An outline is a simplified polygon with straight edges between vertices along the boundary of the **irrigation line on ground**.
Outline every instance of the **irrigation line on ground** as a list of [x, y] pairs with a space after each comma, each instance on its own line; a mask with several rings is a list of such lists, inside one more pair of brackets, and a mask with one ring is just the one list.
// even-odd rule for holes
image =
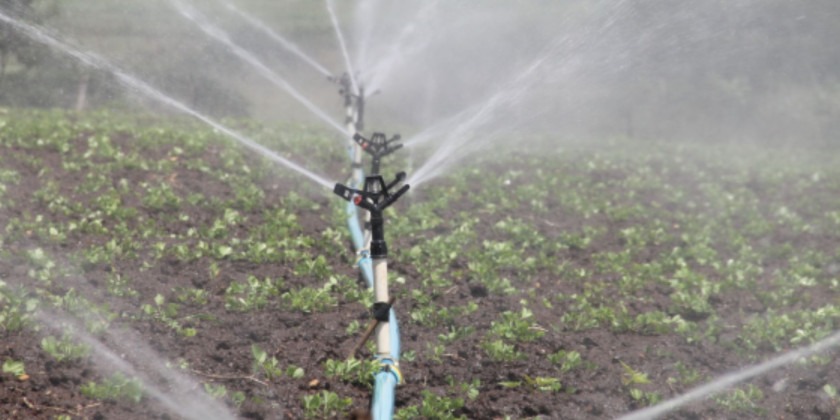
[[723, 391], [736, 384], [763, 374], [775, 369], [791, 364], [799, 360], [836, 346], [840, 345], [840, 330], [828, 337], [809, 346], [790, 351], [767, 361], [726, 374], [713, 381], [692, 390], [679, 396], [651, 407], [636, 411], [620, 417], [616, 420], [642, 420], [655, 418], [680, 408], [694, 401], [711, 396]]

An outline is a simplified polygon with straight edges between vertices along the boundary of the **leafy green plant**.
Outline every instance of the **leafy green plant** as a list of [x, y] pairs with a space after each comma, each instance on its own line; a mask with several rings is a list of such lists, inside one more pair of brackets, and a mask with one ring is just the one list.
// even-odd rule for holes
[[41, 341], [41, 348], [58, 362], [77, 360], [86, 357], [89, 353], [89, 347], [83, 344], [76, 344], [69, 335], [65, 334], [62, 338], [58, 339], [53, 336], [44, 337]]
[[3, 373], [11, 374], [18, 378], [24, 378], [27, 376], [25, 368], [24, 362], [11, 359], [6, 359], [2, 365], [2, 369]]
[[88, 397], [100, 400], [124, 400], [139, 403], [145, 394], [141, 382], [137, 379], [131, 379], [120, 373], [116, 373], [110, 377], [105, 379], [100, 383], [91, 381], [81, 387], [82, 394]]
[[545, 330], [538, 326], [533, 321], [533, 313], [528, 309], [523, 307], [519, 313], [510, 311], [506, 311], [501, 314], [501, 320], [492, 322], [490, 332], [497, 337], [513, 341], [527, 342], [536, 340], [544, 335]]
[[624, 362], [620, 362], [624, 370], [621, 380], [624, 385], [638, 385], [651, 383], [647, 374], [636, 370]]
[[23, 289], [15, 289], [7, 287], [4, 281], [0, 280], [0, 326], [3, 330], [12, 332], [21, 330], [32, 322], [30, 318], [39, 305], [38, 299], [30, 296], [28, 292]]
[[245, 312], [260, 309], [266, 306], [270, 298], [279, 295], [279, 288], [282, 287], [282, 281], [278, 280], [273, 280], [266, 278], [261, 280], [254, 276], [249, 276], [245, 283], [234, 282], [229, 285], [225, 292], [225, 308], [232, 311]]
[[560, 372], [566, 373], [583, 366], [583, 361], [579, 352], [575, 351], [567, 351], [561, 350], [548, 355], [548, 359], [552, 364], [560, 366]]
[[428, 390], [423, 390], [422, 395], [423, 401], [419, 407], [413, 405], [404, 407], [396, 412], [394, 418], [397, 420], [406, 420], [420, 418], [443, 420], [467, 420], [466, 416], [454, 414], [456, 411], [464, 407], [464, 400], [460, 398], [453, 398], [445, 396], [440, 396]]
[[334, 377], [345, 383], [365, 384], [370, 385], [374, 375], [380, 368], [379, 364], [374, 360], [359, 360], [352, 358], [345, 360], [340, 360], [328, 359], [324, 364], [325, 375], [329, 377]]
[[751, 413], [757, 415], [761, 415], [766, 413], [766, 409], [759, 404], [765, 397], [762, 391], [756, 385], [750, 384], [745, 387], [732, 390], [723, 395], [716, 397], [715, 400], [717, 404], [731, 411], [738, 413]]
[[302, 287], [285, 292], [281, 296], [285, 303], [289, 305], [292, 309], [298, 310], [306, 313], [322, 311], [329, 307], [337, 304], [337, 299], [331, 293], [334, 284], [328, 282], [324, 286], [320, 288]]
[[145, 315], [163, 323], [163, 324], [180, 334], [186, 337], [194, 337], [197, 333], [197, 329], [190, 327], [183, 327], [177, 317], [179, 309], [179, 305], [171, 302], [167, 303], [162, 295], [159, 294], [154, 297], [154, 305], [148, 304], [143, 304], [140, 309]]
[[514, 345], [509, 344], [500, 339], [496, 339], [483, 342], [482, 347], [491, 360], [499, 362], [508, 362], [525, 359], [525, 355], [516, 349]]
[[510, 389], [524, 387], [534, 391], [549, 392], [557, 392], [563, 389], [563, 386], [559, 378], [547, 377], [532, 377], [528, 375], [523, 375], [523, 380], [503, 381], [499, 383], [502, 387]]
[[661, 401], [661, 395], [656, 392], [647, 391], [637, 388], [630, 388], [630, 396], [636, 403], [647, 406], [654, 405]]
[[254, 361], [253, 362], [252, 369], [255, 375], [262, 375], [270, 381], [282, 377], [283, 371], [279, 365], [279, 361], [273, 356], [269, 357], [268, 353], [255, 344], [252, 344], [251, 350]]
[[305, 418], [310, 419], [318, 418], [323, 419], [332, 418], [343, 414], [348, 408], [352, 406], [353, 401], [350, 397], [342, 398], [333, 392], [324, 390], [317, 394], [307, 395], [302, 396], [302, 402]]

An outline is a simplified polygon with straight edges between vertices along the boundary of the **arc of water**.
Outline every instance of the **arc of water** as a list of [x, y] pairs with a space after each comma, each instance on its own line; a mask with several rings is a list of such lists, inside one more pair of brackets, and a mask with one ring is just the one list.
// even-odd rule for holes
[[82, 51], [48, 34], [47, 30], [35, 25], [14, 19], [0, 8], [0, 21], [9, 25], [33, 40], [65, 53], [86, 65], [112, 74], [125, 87], [130, 90], [144, 95], [171, 108], [191, 116], [220, 132], [255, 152], [300, 174], [313, 181], [322, 187], [332, 189], [334, 183], [288, 159], [283, 157], [251, 139], [227, 127], [205, 115], [176, 100], [119, 68], [94, 53]]
[[423, 8], [418, 12], [416, 21], [404, 26], [391, 45], [387, 52], [376, 61], [367, 71], [366, 76], [371, 78], [367, 88], [371, 91], [375, 91], [379, 89], [390, 74], [392, 69], [399, 63], [404, 61], [409, 57], [422, 50], [443, 34], [443, 32], [438, 32], [431, 36], [420, 39], [416, 44], [409, 46], [406, 45], [411, 35], [415, 32], [417, 27], [425, 24], [432, 20], [433, 14], [441, 0], [431, 0], [424, 3]]
[[230, 2], [225, 0], [221, 0], [222, 4], [228, 9], [254, 27], [258, 29], [271, 39], [276, 42], [288, 51], [294, 54], [323, 75], [327, 77], [332, 77], [331, 72], [313, 58], [307, 54], [298, 46], [269, 27], [260, 20], [238, 8]]
[[591, 27], [586, 36], [557, 38], [543, 49], [543, 52], [493, 95], [483, 102], [466, 109], [456, 116], [413, 136], [406, 141], [405, 145], [411, 147], [428, 142], [441, 135], [442, 145], [421, 167], [417, 169], [409, 181], [415, 189], [425, 182], [441, 174], [450, 166], [468, 154], [470, 149], [477, 147], [505, 130], [512, 130], [510, 126], [500, 127], [483, 134], [479, 140], [474, 139], [478, 129], [493, 121], [495, 116], [502, 110], [509, 109], [522, 103], [528, 92], [543, 78], [535, 77], [539, 74], [551, 74], [556, 78], [558, 73], [567, 75], [573, 73], [580, 63], [567, 57], [567, 61], [556, 66], [551, 66], [549, 60], [563, 50], [578, 51], [592, 39], [596, 39], [615, 24], [626, 7], [626, 0], [622, 0], [610, 6], [612, 11], [602, 23]]
[[331, 22], [336, 34], [349, 79], [350, 79], [354, 94], [359, 95], [360, 91], [353, 68], [345, 41], [344, 36], [335, 13], [332, 0], [325, 0], [327, 10], [329, 14]]
[[[61, 327], [69, 323], [71, 327], [71, 336], [83, 343], [91, 349], [95, 366], [108, 373], [117, 371], [140, 381], [145, 394], [162, 404], [165, 408], [183, 418], [194, 420], [235, 420], [224, 405], [200, 392], [195, 392], [199, 387], [197, 382], [186, 376], [161, 365], [151, 363], [146, 367], [165, 379], [171, 389], [165, 391], [154, 385], [146, 376], [147, 368], [142, 372], [98, 339], [89, 334], [67, 314], [54, 315], [39, 311], [34, 316], [45, 324], [57, 330], [68, 331]], [[124, 334], [120, 334], [116, 341], [123, 343], [131, 343], [132, 351], [140, 352], [139, 356], [145, 359], [159, 359], [150, 348], [136, 339], [130, 340]], [[106, 335], [112, 335], [112, 331], [106, 331]]]
[[639, 420], [652, 419], [663, 415], [680, 408], [694, 401], [712, 396], [729, 388], [734, 385], [781, 367], [792, 364], [797, 361], [836, 346], [840, 346], [840, 331], [835, 333], [809, 346], [791, 351], [759, 364], [743, 368], [735, 372], [724, 375], [713, 381], [695, 388], [690, 391], [679, 396], [650, 407], [633, 412], [618, 418], [618, 420]]
[[362, 0], [358, 2], [355, 14], [355, 27], [357, 31], [356, 37], [356, 53], [355, 62], [363, 68], [366, 66], [368, 50], [373, 38], [374, 31], [379, 26], [375, 24], [377, 19], [381, 14], [382, 5], [380, 0]]
[[339, 132], [344, 133], [343, 127], [310, 101], [287, 81], [271, 70], [256, 57], [232, 41], [228, 34], [214, 25], [201, 13], [189, 4], [181, 0], [170, 0], [170, 2], [182, 16], [194, 23], [207, 35], [228, 47], [232, 53], [255, 68], [261, 76], [276, 86], [284, 90], [315, 115]]
[[[455, 121], [466, 119], [459, 122], [457, 126], [446, 134], [444, 142], [422, 166], [418, 168], [408, 182], [416, 188], [426, 181], [438, 175], [449, 165], [466, 154], [470, 148], [478, 145], [470, 144], [470, 140], [474, 139], [477, 128], [493, 120], [498, 111], [506, 107], [514, 106], [522, 101], [526, 93], [536, 82], [535, 74], [542, 69], [546, 61], [553, 53], [554, 48], [549, 48], [544, 53], [534, 60], [530, 64], [502, 89], [492, 96], [482, 104], [470, 108], [461, 113]], [[428, 134], [421, 133], [406, 141], [406, 145], [415, 145], [421, 141], [428, 141], [434, 137]], [[483, 134], [485, 138], [493, 137], [497, 132]], [[430, 134], [441, 131], [437, 129]], [[504, 130], [500, 128], [495, 131]]]

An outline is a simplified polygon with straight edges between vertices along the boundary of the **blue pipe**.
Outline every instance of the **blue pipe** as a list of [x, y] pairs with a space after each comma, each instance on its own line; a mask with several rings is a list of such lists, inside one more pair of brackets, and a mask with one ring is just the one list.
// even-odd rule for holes
[[[354, 249], [359, 250], [364, 246], [364, 235], [359, 224], [356, 206], [353, 202], [348, 202], [346, 209], [347, 217], [347, 222], [351, 233]], [[372, 287], [372, 282], [369, 282], [369, 287]]]
[[[392, 420], [394, 412], [395, 392], [396, 385], [402, 382], [402, 376], [397, 365], [400, 355], [401, 347], [398, 321], [393, 307], [389, 313], [389, 329], [391, 340], [391, 359], [381, 359], [383, 367], [374, 377], [374, 394], [371, 409], [374, 420]], [[358, 264], [369, 289], [374, 287], [374, 277], [371, 260], [368, 250], [362, 250], [364, 243], [364, 236], [358, 218], [357, 206], [352, 202], [348, 202], [346, 209], [348, 226], [350, 230], [354, 248], [362, 254]], [[353, 152], [352, 147], [347, 150], [352, 159]]]
[[390, 360], [382, 359], [383, 368], [375, 376], [375, 383], [373, 399], [371, 410], [372, 414], [374, 420], [387, 420], [392, 419], [394, 413], [395, 391], [396, 386], [402, 381], [402, 376], [395, 364]]

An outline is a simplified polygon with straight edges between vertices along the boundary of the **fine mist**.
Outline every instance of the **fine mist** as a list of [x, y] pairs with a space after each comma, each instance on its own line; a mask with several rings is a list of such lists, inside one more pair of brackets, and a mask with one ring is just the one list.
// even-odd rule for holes
[[[667, 1], [524, 3], [415, 1], [396, 4], [380, 0], [366, 0], [357, 5], [335, 4], [339, 24], [343, 28], [353, 73], [366, 88], [371, 126], [414, 134], [427, 130], [471, 107], [480, 106], [515, 81], [520, 73], [542, 55], [545, 60], [529, 80], [519, 80], [521, 98], [501, 107], [472, 136], [474, 141], [500, 128], [528, 136], [539, 132], [572, 139], [613, 137], [689, 141], [830, 143], [837, 126], [840, 58], [831, 43], [838, 35], [839, 6], [828, 0], [799, 5], [778, 1], [757, 1], [686, 3]], [[318, 120], [281, 89], [263, 89], [260, 74], [174, 12], [168, 1], [127, 2], [117, 10], [107, 1], [97, 5], [73, 1], [64, 3], [56, 26], [96, 51], [111, 58], [201, 110], [224, 115], [251, 115], [270, 120]], [[325, 7], [317, 2], [288, 1], [270, 6], [252, 1], [204, 2], [195, 5], [238, 44], [261, 59], [321, 109], [336, 109], [341, 100], [323, 80], [325, 68], [338, 77], [347, 70]], [[252, 24], [255, 17], [304, 51], [318, 66], [308, 64]], [[111, 37], [117, 21], [127, 26], [121, 44]], [[85, 19], [100, 15], [108, 17], [88, 23]]]

